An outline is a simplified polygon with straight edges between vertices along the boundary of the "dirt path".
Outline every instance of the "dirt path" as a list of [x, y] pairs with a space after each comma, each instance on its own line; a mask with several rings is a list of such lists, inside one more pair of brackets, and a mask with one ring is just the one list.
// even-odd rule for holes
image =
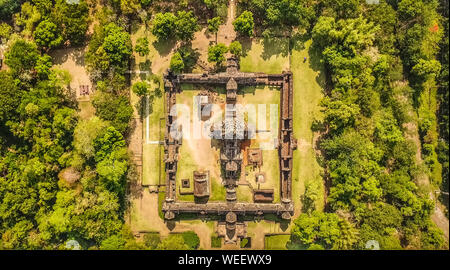
[[445, 237], [447, 240], [448, 243], [449, 239], [449, 221], [443, 212], [442, 209], [437, 206], [436, 205], [434, 213], [432, 214], [431, 218], [436, 225], [443, 230]]
[[251, 247], [252, 249], [263, 250], [265, 245], [265, 232], [266, 230], [262, 224], [257, 224], [256, 229], [255, 227], [252, 231], [254, 234], [253, 238], [252, 236], [252, 240]]
[[226, 23], [220, 26], [219, 29], [217, 39], [218, 43], [223, 43], [228, 46], [236, 37], [236, 33], [234, 30], [233, 22], [235, 18], [236, 14], [236, 1], [238, 0], [229, 0], [228, 10], [228, 14]]
[[[423, 165], [423, 160], [421, 154], [421, 144], [416, 123], [411, 122], [403, 125], [406, 130], [405, 137], [410, 140], [415, 144], [416, 148], [416, 153], [415, 157], [417, 165]], [[449, 242], [449, 221], [445, 215], [440, 207], [436, 204], [435, 210], [431, 216], [431, 218], [436, 225], [442, 230], [446, 239], [447, 243]], [[421, 173], [417, 179], [418, 186], [431, 187], [430, 181], [428, 175], [425, 173]], [[434, 201], [436, 200], [435, 195], [431, 190], [429, 194], [430, 199]]]

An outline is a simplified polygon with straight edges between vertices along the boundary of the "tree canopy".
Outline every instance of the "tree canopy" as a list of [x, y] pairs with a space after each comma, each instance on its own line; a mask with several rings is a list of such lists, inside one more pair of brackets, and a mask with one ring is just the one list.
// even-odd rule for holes
[[235, 31], [241, 34], [242, 35], [250, 37], [252, 36], [254, 32], [254, 28], [253, 13], [249, 11], [244, 11], [241, 15], [234, 20], [233, 24]]

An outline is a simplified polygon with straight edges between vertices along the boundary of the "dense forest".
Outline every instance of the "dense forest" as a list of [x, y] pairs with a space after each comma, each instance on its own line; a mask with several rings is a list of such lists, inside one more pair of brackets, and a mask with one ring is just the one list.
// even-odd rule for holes
[[[129, 98], [130, 77], [127, 73], [133, 53], [148, 54], [148, 40], [142, 38], [133, 49], [129, 31], [132, 18], [153, 24], [152, 34], [161, 40], [175, 40], [183, 42], [169, 63], [174, 72], [190, 71], [194, 62], [190, 42], [202, 23], [214, 34], [227, 15], [227, 1], [221, 0], [78, 0], [0, 0], [0, 45], [9, 45], [2, 62], [9, 68], [0, 70], [0, 249], [64, 249], [68, 240], [75, 239], [84, 247], [95, 249], [186, 249], [198, 246], [198, 238], [189, 234], [160, 241], [150, 237], [143, 242], [136, 241], [124, 220], [127, 203], [127, 182], [135, 176], [127, 147], [133, 110]], [[321, 102], [323, 117], [317, 119], [311, 128], [320, 133], [319, 148], [327, 199], [324, 211], [310, 203], [294, 223], [290, 240], [306, 249], [364, 249], [368, 240], [378, 240], [382, 249], [440, 249], [448, 247], [442, 232], [431, 220], [436, 200], [448, 207], [449, 150], [448, 101], [448, 0], [379, 0], [379, 4], [369, 4], [362, 0], [238, 0], [238, 17], [232, 25], [241, 37], [288, 37], [293, 42], [312, 39], [312, 50], [319, 55], [326, 72], [325, 96]], [[56, 68], [50, 55], [54, 49], [87, 45], [86, 64], [96, 91], [92, 101], [96, 116], [84, 121], [78, 114], [78, 105], [69, 88], [71, 78], [67, 71]], [[236, 41], [228, 47], [219, 43], [208, 48], [208, 60], [220, 67], [227, 51], [237, 56], [242, 54], [242, 45]], [[140, 83], [132, 86], [133, 91], [140, 96], [147, 94], [147, 85]], [[302, 200], [311, 202], [315, 186], [307, 186]], [[414, 132], [418, 133], [417, 144], [413, 143]]]

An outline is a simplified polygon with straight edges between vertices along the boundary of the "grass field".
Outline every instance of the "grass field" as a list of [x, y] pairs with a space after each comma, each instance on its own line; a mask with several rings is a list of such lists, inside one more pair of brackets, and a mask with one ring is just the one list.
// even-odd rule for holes
[[158, 185], [164, 183], [164, 164], [163, 160], [164, 154], [164, 149], [162, 145], [154, 144], [145, 144], [143, 147], [143, 164], [146, 164], [143, 167], [143, 179], [142, 183], [145, 185]]
[[87, 120], [88, 119], [95, 115], [95, 109], [91, 103], [90, 101], [79, 101], [78, 103], [80, 111], [79, 114], [81, 119]]
[[248, 174], [245, 179], [256, 189], [258, 185], [256, 182], [256, 173], [260, 172], [264, 172], [266, 176], [264, 183], [259, 184], [260, 189], [274, 189], [274, 203], [280, 203], [280, 182], [279, 178], [280, 176], [278, 151], [275, 149], [273, 150], [262, 150], [263, 156], [263, 164], [260, 169], [260, 170], [247, 167], [246, 170]]
[[[321, 85], [323, 81], [323, 72], [321, 72], [321, 66], [318, 59], [310, 50], [311, 41], [307, 41], [303, 50], [293, 50], [291, 58], [291, 71], [293, 72], [294, 94], [294, 135], [298, 140], [298, 150], [294, 151], [293, 184], [293, 191], [292, 195], [296, 206], [296, 214], [300, 213], [301, 207], [300, 197], [304, 192], [304, 185], [305, 181], [322, 181], [321, 172], [321, 168], [317, 162], [314, 147], [314, 135], [311, 129], [311, 125], [314, 119], [321, 116], [320, 108], [318, 105], [323, 95], [322, 89]], [[324, 187], [321, 183], [321, 195], [317, 201], [316, 206], [318, 210], [323, 209], [324, 203], [323, 201]], [[307, 57], [307, 62], [303, 61], [304, 57]]]
[[[246, 72], [255, 72], [276, 73], [280, 73], [284, 70], [288, 70], [289, 66], [288, 51], [288, 47], [289, 41], [286, 39], [278, 39], [276, 40], [257, 40], [253, 41], [250, 45], [243, 44], [244, 51], [244, 55], [241, 59], [240, 63], [241, 71]], [[249, 49], [245, 49], [249, 46], [251, 46]]]
[[[143, 144], [143, 174], [142, 183], [145, 185], [157, 185], [164, 181], [164, 166], [163, 161], [164, 151], [161, 145], [156, 144], [157, 141], [162, 141], [164, 138], [165, 115], [163, 86], [162, 75], [162, 71], [168, 67], [168, 64], [161, 60], [162, 57], [152, 43], [157, 39], [142, 24], [132, 35], [132, 41], [134, 45], [139, 37], [147, 37], [150, 43], [150, 53], [146, 56], [141, 56], [138, 54], [134, 54], [134, 71], [132, 74], [132, 84], [141, 81], [147, 81], [150, 85], [150, 96], [140, 99], [131, 90], [131, 100], [133, 105], [140, 115], [143, 123], [142, 128]], [[155, 66], [154, 63], [161, 63], [161, 66]]]
[[290, 239], [290, 235], [266, 235], [265, 238], [265, 249], [268, 250], [286, 250], [287, 248], [286, 246]]

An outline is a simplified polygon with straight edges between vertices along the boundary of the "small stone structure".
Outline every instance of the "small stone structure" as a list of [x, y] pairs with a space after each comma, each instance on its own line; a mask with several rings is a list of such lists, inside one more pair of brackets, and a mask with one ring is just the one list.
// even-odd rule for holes
[[248, 149], [248, 165], [253, 165], [251, 166], [259, 167], [263, 165], [263, 163], [262, 150], [258, 148], [252, 148]]
[[261, 203], [272, 203], [274, 199], [274, 189], [256, 189], [258, 190], [254, 190], [253, 197], [254, 202]]
[[197, 198], [209, 198], [210, 194], [209, 171], [205, 172], [194, 171], [193, 173], [194, 185], [194, 196]]
[[222, 221], [218, 223], [217, 230], [217, 235], [224, 238], [224, 243], [227, 244], [233, 244], [237, 242], [238, 238], [242, 239], [246, 237], [246, 224], [243, 222], [238, 222], [237, 215], [233, 212], [228, 212], [225, 218], [225, 222]]
[[[220, 134], [222, 139], [220, 159], [223, 172], [223, 183], [226, 189], [226, 202], [212, 202], [204, 203], [176, 201], [176, 174], [178, 162], [178, 152], [183, 138], [173, 138], [170, 132], [176, 116], [166, 112], [166, 128], [164, 144], [165, 149], [166, 195], [162, 208], [166, 220], [172, 220], [179, 214], [188, 213], [206, 215], [210, 214], [224, 217], [225, 221], [219, 221], [217, 227], [217, 234], [225, 238], [225, 243], [237, 243], [237, 239], [246, 237], [246, 228], [245, 223], [237, 221], [239, 216], [251, 216], [262, 217], [266, 214], [274, 214], [288, 221], [294, 212], [292, 197], [292, 159], [297, 143], [293, 136], [293, 81], [291, 72], [285, 72], [281, 74], [245, 73], [240, 71], [237, 59], [228, 58], [226, 72], [212, 74], [208, 73], [198, 74], [175, 74], [169, 70], [164, 76], [164, 83], [166, 98], [166, 111], [170, 112], [172, 107], [176, 102], [176, 94], [182, 91], [181, 84], [188, 84], [226, 87], [226, 102], [225, 119], [222, 126], [222, 130], [212, 130], [214, 134]], [[256, 86], [265, 85], [281, 88], [281, 114], [278, 141], [278, 147], [280, 167], [280, 203], [273, 203], [274, 190], [254, 190], [254, 203], [243, 203], [237, 201], [236, 190], [238, 180], [241, 174], [242, 160], [241, 144], [247, 131], [246, 125], [236, 117], [235, 106], [228, 106], [236, 103], [238, 86]], [[201, 175], [195, 176], [199, 172], [194, 172], [194, 197], [209, 196], [209, 176]], [[257, 164], [262, 164], [262, 153], [258, 159], [257, 155], [253, 161]]]
[[182, 179], [182, 187], [185, 188], [190, 188], [190, 180], [188, 179]]

